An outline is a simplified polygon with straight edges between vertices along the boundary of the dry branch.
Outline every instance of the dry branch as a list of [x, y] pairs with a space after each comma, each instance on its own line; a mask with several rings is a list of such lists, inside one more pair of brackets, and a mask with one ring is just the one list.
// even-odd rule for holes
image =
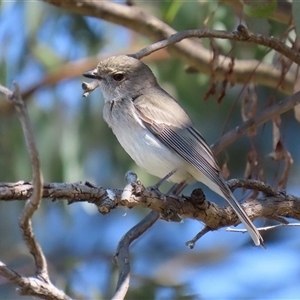
[[219, 153], [223, 150], [242, 136], [261, 125], [275, 117], [284, 113], [292, 109], [300, 103], [300, 92], [298, 92], [273, 105], [256, 114], [254, 117], [246, 121], [240, 125], [223, 135], [216, 143], [211, 146], [215, 154]]
[[119, 277], [115, 293], [112, 299], [113, 300], [125, 299], [126, 294], [129, 287], [130, 277], [130, 262], [129, 247], [133, 241], [140, 237], [143, 233], [149, 229], [159, 218], [159, 213], [152, 211], [143, 219], [136, 225], [132, 228], [123, 236], [118, 244], [117, 250], [115, 255], [115, 259], [117, 260], [119, 267], [120, 271], [119, 272]]
[[5, 94], [6, 99], [12, 102], [18, 114], [21, 124], [29, 156], [32, 169], [32, 187], [30, 195], [27, 200], [23, 210], [19, 221], [19, 225], [22, 233], [23, 239], [29, 251], [34, 258], [36, 271], [36, 278], [24, 277], [7, 267], [4, 263], [0, 262], [0, 273], [12, 282], [16, 284], [20, 287], [19, 292], [23, 295], [37, 295], [42, 298], [47, 299], [69, 299], [69, 297], [52, 285], [49, 278], [46, 259], [40, 245], [35, 238], [31, 221], [32, 216], [38, 208], [42, 199], [43, 189], [43, 180], [40, 165], [38, 151], [35, 142], [34, 135], [25, 103], [22, 98], [18, 84], [14, 83], [14, 92], [0, 85], [0, 93]]
[[42, 281], [36, 278], [30, 277], [25, 277], [12, 270], [0, 261], [0, 274], [6, 278], [11, 282], [15, 284], [20, 287], [19, 291], [21, 295], [29, 295], [41, 298], [41, 299], [54, 300], [52, 299], [59, 300], [71, 300], [71, 298], [66, 295], [51, 284]]
[[[163, 194], [156, 190], [146, 188], [138, 181], [133, 186], [130, 197], [127, 195], [126, 200], [122, 199], [123, 189], [111, 189], [93, 186], [89, 183], [47, 183], [44, 185], [43, 198], [50, 198], [56, 200], [68, 200], [69, 203], [84, 202], [95, 204], [100, 213], [106, 214], [120, 205], [129, 208], [140, 207], [149, 208], [161, 214], [170, 215], [177, 213], [183, 218], [188, 218], [202, 222], [208, 226], [212, 230], [216, 230], [223, 227], [234, 226], [240, 223], [238, 218], [229, 206], [221, 207], [205, 199], [201, 190], [195, 190], [191, 196], [172, 196]], [[242, 205], [245, 210], [251, 219], [263, 218], [271, 218], [275, 216], [288, 217], [296, 220], [300, 220], [300, 199], [292, 195], [288, 195], [282, 192], [273, 191], [269, 186], [261, 182], [250, 180], [240, 180], [236, 179], [228, 182], [234, 187], [238, 187], [261, 191], [266, 194], [256, 199], [243, 202]], [[0, 183], [0, 200], [9, 201], [24, 200], [32, 194], [32, 184], [25, 182], [18, 182], [16, 183]]]
[[[148, 37], [150, 39], [155, 42], [170, 38], [172, 35], [177, 34], [175, 30], [165, 23], [136, 6], [127, 6], [113, 2], [92, 0], [94, 1], [72, 0], [73, 1], [52, 0], [44, 0], [44, 1], [72, 12], [88, 16], [96, 17], [128, 28]], [[267, 86], [277, 89], [288, 94], [292, 94], [294, 85], [295, 75], [291, 72], [283, 75], [281, 70], [276, 68], [272, 65], [255, 60], [240, 60], [236, 59], [233, 69], [234, 79], [236, 83], [247, 84], [250, 82]], [[180, 42], [170, 46], [167, 49], [172, 55], [179, 58], [189, 65], [200, 72], [210, 76], [214, 73], [214, 80], [224, 80], [228, 75], [228, 71], [231, 67], [231, 58], [220, 55], [218, 57], [219, 65], [214, 71], [211, 66], [212, 53], [201, 45], [198, 41], [192, 40], [184, 40]], [[252, 38], [254, 43], [254, 36], [258, 40], [264, 38], [259, 35], [254, 35]], [[281, 47], [281, 41], [277, 47]]]

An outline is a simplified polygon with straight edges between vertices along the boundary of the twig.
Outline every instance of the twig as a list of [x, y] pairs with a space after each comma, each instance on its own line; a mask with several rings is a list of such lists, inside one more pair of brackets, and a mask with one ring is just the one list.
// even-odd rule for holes
[[298, 92], [265, 109], [261, 112], [257, 114], [252, 118], [243, 123], [232, 130], [228, 132], [219, 139], [216, 143], [211, 146], [215, 154], [219, 153], [224, 149], [226, 149], [229, 145], [233, 143], [242, 136], [261, 125], [270, 120], [276, 116], [284, 113], [293, 108], [300, 103], [300, 92]]
[[[20, 90], [16, 82], [14, 85], [14, 92], [0, 85], [0, 92], [5, 95], [8, 100], [12, 102], [19, 116], [21, 123], [28, 151], [32, 168], [32, 174], [33, 178], [32, 183], [32, 193], [23, 210], [20, 218], [19, 223], [25, 243], [33, 257], [35, 261], [36, 271], [37, 278], [27, 278], [23, 277], [14, 271], [9, 269], [1, 262], [1, 274], [13, 282], [20, 282], [20, 293], [24, 295], [32, 295], [38, 293], [35, 291], [40, 289], [39, 296], [46, 299], [52, 299], [56, 297], [56, 293], [62, 299], [68, 299], [70, 298], [53, 286], [50, 281], [47, 268], [47, 262], [45, 257], [39, 244], [36, 240], [33, 231], [31, 219], [34, 213], [38, 208], [42, 198], [43, 192], [43, 180], [41, 172], [38, 151], [35, 144], [33, 131], [25, 104], [22, 100]], [[49, 294], [49, 286], [54, 293], [55, 294]]]
[[300, 54], [296, 51], [287, 46], [279, 40], [278, 40], [273, 37], [269, 37], [255, 34], [250, 31], [243, 25], [239, 25], [236, 30], [238, 31], [230, 32], [218, 30], [206, 29], [199, 29], [187, 30], [176, 33], [164, 40], [158, 42], [142, 49], [133, 55], [134, 56], [139, 59], [161, 49], [162, 49], [188, 38], [214, 38], [230, 40], [251, 43], [259, 45], [265, 46], [270, 49], [272, 49], [283, 55], [299, 65], [300, 65]]
[[[127, 232], [121, 239], [118, 244], [115, 256], [114, 256], [119, 266], [119, 276], [115, 294], [112, 299], [115, 300], [119, 300], [124, 299], [129, 287], [130, 277], [130, 266], [129, 251], [129, 247], [133, 241], [139, 237], [146, 231], [159, 219], [159, 215], [156, 211], [152, 211], [142, 220], [136, 225]], [[125, 176], [127, 183], [121, 195], [121, 203], [128, 202], [132, 196], [137, 190], [141, 184], [136, 174], [132, 171], [128, 171]], [[138, 194], [140, 191], [138, 189]]]
[[[278, 224], [270, 226], [263, 227], [257, 228], [260, 231], [266, 231], [282, 227], [299, 227], [300, 225], [300, 223], [291, 223], [285, 224], [285, 223], [283, 224]], [[228, 232], [236, 232], [245, 233], [248, 231], [245, 229], [240, 229], [228, 227], [226, 230]]]
[[31, 222], [31, 218], [36, 210], [38, 209], [42, 196], [43, 188], [43, 180], [40, 168], [39, 156], [34, 139], [34, 136], [27, 110], [25, 104], [22, 99], [18, 85], [14, 83], [15, 90], [8, 98], [14, 105], [20, 119], [29, 155], [32, 168], [32, 173], [33, 191], [32, 195], [24, 208], [19, 221], [19, 225], [22, 231], [24, 240], [35, 260], [36, 268], [36, 274], [38, 278], [43, 280], [47, 283], [50, 282], [47, 269], [47, 263], [40, 246], [34, 236], [33, 230]]
[[22, 295], [29, 295], [37, 297], [44, 299], [53, 300], [53, 299], [58, 300], [71, 300], [71, 298], [51, 284], [39, 280], [39, 279], [31, 277], [26, 277], [22, 276], [13, 270], [7, 267], [4, 263], [0, 261], [0, 274], [6, 278], [11, 282], [15, 284], [21, 288], [20, 293]]
[[193, 249], [197, 241], [207, 233], [211, 231], [211, 229], [207, 226], [205, 226], [194, 238], [186, 242], [186, 246], [187, 246], [191, 249]]
[[125, 296], [129, 287], [130, 275], [129, 247], [133, 241], [139, 237], [153, 225], [159, 218], [159, 213], [152, 211], [142, 220], [136, 225], [132, 228], [123, 236], [118, 245], [115, 256], [119, 266], [119, 276], [116, 291], [112, 299], [115, 300], [119, 300], [124, 299]]
[[247, 179], [232, 179], [227, 181], [228, 186], [233, 190], [234, 190], [237, 188], [245, 188], [257, 191], [262, 192], [267, 196], [274, 196], [278, 194], [279, 193], [270, 187], [270, 186], [263, 182], [257, 180]]

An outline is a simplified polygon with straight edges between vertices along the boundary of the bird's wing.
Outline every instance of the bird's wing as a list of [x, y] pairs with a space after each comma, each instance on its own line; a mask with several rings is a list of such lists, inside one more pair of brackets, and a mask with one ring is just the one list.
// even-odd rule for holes
[[[211, 150], [206, 142], [199, 132], [194, 128], [190, 119], [179, 105], [169, 102], [176, 101], [169, 97], [164, 97], [170, 105], [168, 110], [161, 108], [157, 103], [152, 101], [154, 99], [143, 95], [142, 97], [138, 97], [133, 100], [137, 115], [146, 128], [154, 135], [165, 145], [176, 152], [180, 156], [218, 186], [224, 197], [232, 207], [249, 232], [255, 244], [264, 246], [262, 237], [246, 213], [233, 195], [222, 177], [216, 160]], [[180, 119], [177, 118], [180, 114]]]
[[[133, 102], [139, 117], [152, 134], [156, 136], [161, 142], [174, 151], [185, 160], [197, 169], [209, 179], [219, 186], [225, 197], [230, 197], [230, 193], [222, 178], [220, 177], [218, 164], [210, 148], [202, 136], [193, 126], [192, 122], [182, 108], [176, 103], [175, 108], [173, 102], [167, 111], [156, 104], [154, 108], [152, 103], [147, 96], [143, 95], [142, 97], [137, 97]], [[169, 95], [165, 99], [174, 101]], [[177, 119], [180, 113], [181, 118]]]

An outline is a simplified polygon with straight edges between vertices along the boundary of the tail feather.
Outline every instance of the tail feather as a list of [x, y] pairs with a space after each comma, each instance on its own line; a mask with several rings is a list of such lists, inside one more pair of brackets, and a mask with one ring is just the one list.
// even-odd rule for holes
[[230, 197], [227, 197], [229, 198], [223, 196], [231, 206], [239, 218], [242, 223], [243, 223], [249, 233], [255, 244], [257, 246], [261, 245], [264, 249], [265, 247], [262, 237], [257, 229], [245, 211], [239, 203], [235, 198], [231, 192], [230, 193]]
[[256, 246], [257, 246], [261, 245], [264, 249], [265, 247], [262, 237], [257, 229], [243, 208], [240, 204], [236, 199], [225, 181], [221, 175], [219, 175], [218, 180], [218, 182], [208, 181], [204, 183], [207, 185], [215, 192], [225, 199], [230, 205], [239, 218], [242, 223], [243, 223], [254, 242]]

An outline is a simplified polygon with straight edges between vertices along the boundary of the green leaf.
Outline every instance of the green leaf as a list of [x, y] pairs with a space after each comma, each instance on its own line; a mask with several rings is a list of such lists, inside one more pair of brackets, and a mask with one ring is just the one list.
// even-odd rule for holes
[[263, 0], [265, 1], [261, 1], [252, 3], [251, 2], [250, 0], [247, 4], [245, 3], [244, 2], [243, 9], [244, 13], [248, 16], [256, 18], [266, 18], [268, 17], [276, 10], [277, 6], [277, 0], [273, 0], [269, 1], [270, 0]]

